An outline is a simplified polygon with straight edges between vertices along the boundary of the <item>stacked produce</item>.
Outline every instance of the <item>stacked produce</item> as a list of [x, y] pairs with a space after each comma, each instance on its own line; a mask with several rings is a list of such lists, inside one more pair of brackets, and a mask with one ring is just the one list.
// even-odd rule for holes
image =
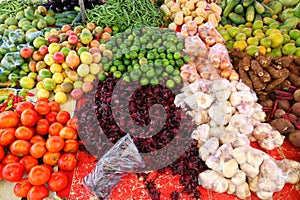
[[225, 38], [227, 49], [238, 48], [245, 52], [251, 56], [257, 55], [258, 53], [269, 56], [270, 55], [280, 57], [283, 55], [294, 55], [298, 58], [300, 55], [300, 31], [295, 28], [300, 21], [299, 14], [300, 10], [300, 6], [294, 7], [298, 4], [299, 0], [291, 1], [273, 1], [266, 5], [257, 1], [248, 0], [246, 1], [229, 1], [226, 6], [226, 1], [224, 0], [222, 3], [224, 9], [222, 15], [222, 20], [218, 28], [219, 33]]
[[216, 3], [212, 3], [208, 4], [207, 2], [199, 0], [181, 0], [179, 1], [165, 0], [163, 5], [159, 8], [164, 15], [166, 19], [171, 21], [172, 23], [169, 24], [169, 29], [175, 30], [182, 25], [187, 23], [191, 21], [195, 21], [198, 26], [205, 22], [211, 22], [215, 28], [218, 26], [218, 22], [220, 22], [221, 18], [222, 9]]
[[1, 179], [11, 182], [16, 182], [14, 189], [14, 194], [18, 197], [31, 199], [48, 197], [49, 191], [58, 192], [64, 190], [70, 180], [68, 180], [67, 173], [75, 168], [77, 162], [75, 153], [78, 151], [79, 143], [77, 133], [76, 119], [70, 118], [70, 114], [66, 111], [60, 110], [60, 105], [56, 102], [41, 98], [34, 104], [26, 101], [17, 103], [13, 110], [0, 112], [0, 159]]
[[[79, 1], [77, 0], [49, 0], [43, 5], [50, 9], [58, 13], [60, 13], [64, 11], [70, 11], [74, 9], [74, 7], [79, 6]], [[102, 0], [85, 0], [87, 1], [83, 1], [86, 9], [90, 9], [94, 6], [97, 5], [102, 4], [106, 1]]]
[[8, 14], [10, 16], [16, 16], [16, 14], [20, 11], [24, 10], [25, 9], [29, 6], [31, 6], [33, 5], [32, 1], [26, 0], [17, 0], [12, 2], [8, 0], [2, 0], [0, 6], [0, 15], [4, 14]]

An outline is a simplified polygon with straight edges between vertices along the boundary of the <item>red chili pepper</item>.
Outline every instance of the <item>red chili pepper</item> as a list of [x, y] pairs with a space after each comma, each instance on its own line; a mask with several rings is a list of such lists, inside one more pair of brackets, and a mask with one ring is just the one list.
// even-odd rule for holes
[[35, 95], [34, 94], [30, 92], [27, 92], [27, 95], [31, 97]]
[[279, 90], [275, 90], [275, 94], [278, 94], [275, 96], [289, 97], [294, 95], [292, 93]]
[[271, 115], [271, 117], [273, 117], [276, 110], [277, 110], [278, 102], [279, 101], [275, 101]]
[[276, 95], [276, 97], [275, 95], [276, 99], [288, 100], [292, 100], [293, 98], [292, 94], [291, 96], [280, 96]]

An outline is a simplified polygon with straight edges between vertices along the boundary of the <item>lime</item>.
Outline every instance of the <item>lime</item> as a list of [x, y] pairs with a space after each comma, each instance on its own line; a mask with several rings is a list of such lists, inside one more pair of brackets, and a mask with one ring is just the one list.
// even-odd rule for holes
[[291, 55], [295, 53], [296, 51], [296, 47], [294, 43], [289, 43], [285, 44], [282, 48], [282, 53], [285, 55]]
[[166, 68], [166, 72], [169, 74], [173, 73], [174, 69], [175, 68], [171, 65], [168, 65]]
[[46, 69], [42, 69], [40, 70], [39, 71], [39, 76], [42, 80], [46, 78], [51, 78], [52, 76], [52, 72], [51, 74], [50, 70]]
[[106, 74], [103, 72], [101, 72], [98, 76], [99, 81], [104, 81], [106, 78]]
[[130, 77], [128, 76], [124, 76], [123, 79], [124, 82], [129, 83], [130, 81]]
[[149, 80], [148, 79], [143, 77], [143, 78], [140, 79], [140, 84], [143, 86], [145, 86], [149, 84]]
[[119, 79], [120, 77], [121, 79], [122, 73], [119, 71], [115, 71], [113, 74], [114, 77]]
[[169, 88], [173, 88], [175, 84], [173, 80], [167, 80], [166, 82], [166, 86]]
[[27, 76], [25, 76], [21, 78], [20, 81], [20, 86], [23, 88], [27, 89], [31, 89], [35, 86], [35, 82], [34, 79], [31, 78]]
[[45, 78], [45, 80], [44, 78], [42, 82], [43, 84], [43, 88], [49, 91], [51, 91], [55, 89], [56, 87], [56, 83], [53, 79], [49, 78]]
[[291, 39], [296, 40], [299, 38], [300, 38], [300, 31], [296, 29], [291, 30], [289, 31], [289, 35]]
[[155, 86], [159, 84], [159, 80], [157, 78], [153, 78], [150, 80], [150, 84], [153, 86]]

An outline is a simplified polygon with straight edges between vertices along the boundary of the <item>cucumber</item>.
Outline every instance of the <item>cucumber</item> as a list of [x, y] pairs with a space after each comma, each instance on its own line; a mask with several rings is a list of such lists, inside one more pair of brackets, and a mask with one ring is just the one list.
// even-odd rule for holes
[[228, 3], [227, 4], [223, 12], [223, 16], [226, 17], [230, 14], [228, 13], [231, 13], [235, 7], [235, 6], [239, 4], [239, 0], [230, 0], [226, 2]]
[[256, 1], [255, 0], [253, 4], [255, 9], [258, 14], [263, 14], [265, 11], [265, 7], [260, 3]]
[[252, 22], [254, 20], [255, 14], [255, 10], [254, 5], [253, 7], [252, 5], [248, 7], [246, 11], [246, 19], [248, 22]]
[[225, 9], [227, 2], [226, 4], [226, 0], [224, 0], [220, 3], [222, 4], [220, 5], [223, 11]]
[[243, 24], [247, 23], [246, 22], [245, 18], [244, 17], [237, 14], [233, 12], [232, 12], [228, 15], [229, 17], [229, 19], [233, 22], [238, 25]]
[[282, 5], [279, 1], [274, 1], [270, 3], [269, 2], [268, 6], [273, 12], [273, 14], [279, 14], [282, 10], [283, 6]]
[[243, 13], [244, 9], [244, 7], [240, 4], [241, 5], [237, 5], [234, 10], [234, 11], [236, 14], [240, 14]]
[[243, 0], [242, 3], [244, 7], [248, 7], [254, 3], [254, 0]]

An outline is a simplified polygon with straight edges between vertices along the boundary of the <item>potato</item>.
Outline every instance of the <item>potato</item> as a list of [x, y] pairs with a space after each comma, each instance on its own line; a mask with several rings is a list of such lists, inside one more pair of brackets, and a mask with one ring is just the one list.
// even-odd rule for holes
[[278, 119], [277, 119], [270, 121], [270, 124], [282, 134], [287, 134], [292, 132], [295, 131], [295, 127], [294, 126], [291, 122], [286, 119], [282, 118]]
[[297, 89], [293, 94], [294, 99], [296, 102], [300, 102], [300, 89]]
[[292, 132], [291, 132], [288, 137], [289, 141], [295, 146], [300, 148], [300, 130], [296, 130]]
[[278, 107], [276, 108], [283, 109], [284, 111], [288, 111], [289, 107], [290, 109], [290, 104], [288, 100], [284, 99], [279, 99], [275, 100], [278, 102]]
[[287, 113], [282, 109], [277, 109], [274, 114], [274, 118], [276, 119], [280, 118], [285, 114]]
[[293, 105], [291, 108], [291, 112], [298, 117], [300, 117], [300, 102], [298, 102], [294, 104]]

